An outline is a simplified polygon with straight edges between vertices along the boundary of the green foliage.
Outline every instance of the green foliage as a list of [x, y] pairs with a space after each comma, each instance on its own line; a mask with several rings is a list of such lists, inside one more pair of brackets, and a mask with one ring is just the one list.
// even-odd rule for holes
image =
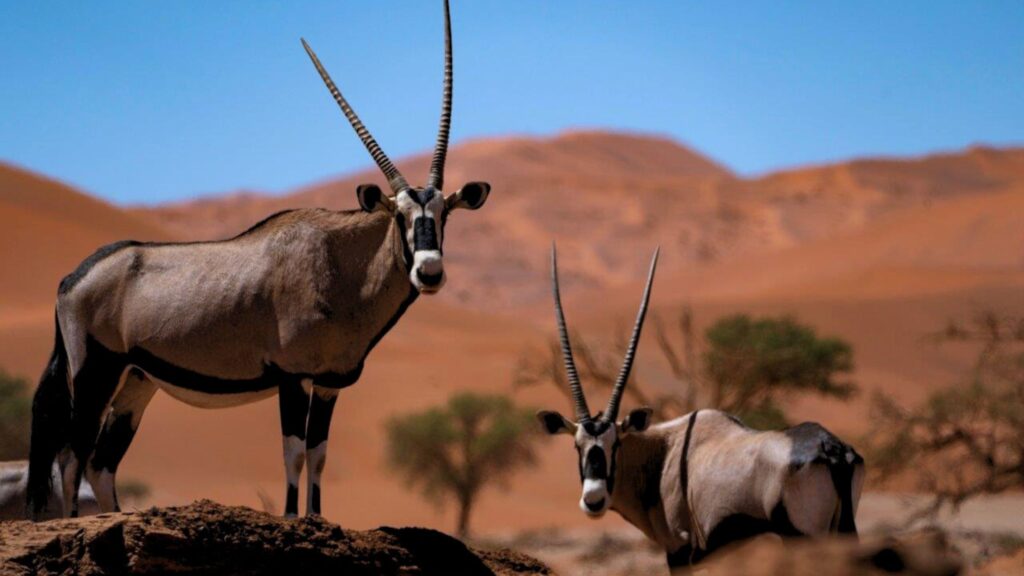
[[0, 460], [15, 460], [27, 458], [29, 445], [31, 412], [31, 400], [29, 396], [29, 385], [26, 380], [12, 376], [0, 368], [0, 440]]
[[131, 500], [137, 502], [141, 502], [150, 496], [151, 490], [147, 484], [139, 480], [130, 478], [124, 479], [117, 478], [117, 493], [120, 499]]
[[710, 388], [712, 405], [748, 418], [750, 426], [779, 427], [787, 423], [777, 402], [783, 394], [812, 392], [842, 399], [850, 397], [857, 389], [851, 382], [837, 380], [839, 375], [853, 371], [853, 355], [851, 345], [837, 338], [819, 337], [812, 328], [802, 325], [790, 317], [753, 319], [746, 315], [734, 315], [719, 320], [706, 331], [707, 350], [704, 354], [704, 369]]
[[759, 430], [776, 430], [784, 428], [788, 426], [789, 422], [783, 410], [773, 402], [767, 401], [761, 405], [753, 408], [742, 411], [738, 411], [734, 413], [746, 426]]
[[[686, 306], [678, 318], [678, 336], [670, 335], [667, 323], [657, 316], [653, 317], [654, 334], [658, 347], [678, 385], [673, 391], [650, 385], [634, 369], [624, 394], [630, 403], [652, 408], [657, 419], [667, 420], [699, 408], [717, 408], [736, 415], [749, 426], [759, 429], [778, 429], [789, 425], [782, 407], [788, 396], [813, 392], [845, 400], [856, 392], [856, 385], [842, 378], [853, 371], [853, 351], [849, 344], [839, 338], [819, 337], [814, 330], [790, 318], [753, 318], [745, 314], [723, 318], [707, 329], [703, 341], [695, 335], [692, 311]], [[589, 392], [610, 390], [617, 378], [628, 332], [620, 332], [613, 347], [604, 346], [580, 333], [571, 332], [577, 368]], [[544, 352], [527, 351], [517, 365], [513, 380], [516, 386], [550, 383], [568, 397], [569, 389], [558, 340], [550, 340]]]
[[445, 406], [428, 409], [423, 412], [394, 417], [387, 424], [389, 465], [401, 474], [410, 486], [418, 487], [427, 498], [441, 506], [450, 497], [460, 505], [459, 533], [464, 534], [468, 528], [468, 516], [478, 492], [489, 483], [502, 483], [516, 470], [533, 464], [535, 460], [532, 443], [537, 433], [532, 410], [518, 407], [503, 396], [460, 393], [451, 397]]

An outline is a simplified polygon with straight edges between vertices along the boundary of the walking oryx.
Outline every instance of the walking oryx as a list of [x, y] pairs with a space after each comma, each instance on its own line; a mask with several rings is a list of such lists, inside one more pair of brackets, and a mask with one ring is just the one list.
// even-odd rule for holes
[[601, 517], [610, 507], [666, 550], [670, 567], [689, 564], [727, 543], [759, 533], [772, 532], [782, 535], [819, 535], [831, 532], [856, 533], [855, 515], [863, 480], [863, 460], [856, 452], [818, 424], [806, 423], [782, 431], [760, 432], [749, 429], [734, 417], [716, 410], [702, 410], [649, 428], [652, 409], [642, 408], [631, 411], [620, 423], [615, 422], [636, 350], [648, 304], [658, 256], [655, 251], [640, 309], [625, 358], [605, 411], [591, 416], [575, 366], [559, 294], [556, 254], [552, 249], [552, 282], [559, 336], [575, 411], [575, 422], [553, 411], [540, 411], [537, 417], [548, 434], [566, 433], [574, 436], [583, 491], [579, 505], [588, 516]]
[[47, 508], [51, 465], [59, 451], [71, 451], [63, 474], [66, 514], [76, 515], [79, 480], [85, 473], [103, 510], [117, 510], [114, 476], [156, 388], [198, 407], [227, 407], [279, 394], [287, 486], [285, 515], [298, 514], [298, 477], [308, 459], [307, 514], [320, 512], [320, 479], [325, 460], [328, 431], [338, 390], [357, 382], [367, 356], [421, 292], [436, 293], [446, 281], [442, 264], [443, 231], [449, 214], [457, 208], [479, 209], [488, 197], [490, 185], [475, 181], [445, 198], [442, 187], [451, 116], [452, 64], [450, 16], [446, 0], [443, 102], [438, 135], [427, 185], [411, 188], [358, 118], [308, 45], [302, 43], [325, 84], [390, 184], [392, 196], [371, 183], [357, 187], [361, 211], [293, 210], [274, 214], [236, 237], [224, 241], [168, 244], [121, 242], [101, 248], [60, 283], [56, 307], [56, 342], [33, 402], [29, 503], [37, 517]]

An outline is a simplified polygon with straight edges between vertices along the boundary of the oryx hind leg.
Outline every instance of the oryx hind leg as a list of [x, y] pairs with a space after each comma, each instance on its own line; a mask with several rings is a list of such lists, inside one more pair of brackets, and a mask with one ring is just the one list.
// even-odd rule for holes
[[785, 482], [782, 498], [788, 517], [794, 528], [802, 534], [810, 536], [824, 535], [830, 532], [840, 501], [832, 481], [831, 473], [825, 463], [810, 463], [791, 473]]
[[321, 477], [326, 461], [328, 436], [334, 408], [339, 390], [335, 388], [314, 386], [309, 412], [306, 434], [306, 455], [308, 463], [307, 476], [307, 515], [319, 515], [321, 511]]
[[128, 449], [136, 433], [145, 410], [157, 390], [156, 384], [150, 380], [138, 368], [132, 368], [128, 372], [112, 403], [96, 442], [96, 446], [85, 472], [87, 479], [92, 487], [101, 512], [120, 511], [116, 493], [115, 479], [118, 466]]
[[305, 446], [307, 418], [310, 404], [310, 384], [297, 380], [290, 380], [279, 385], [279, 402], [283, 444], [283, 452], [286, 475], [285, 517], [294, 517], [298, 516], [298, 486], [305, 460]]
[[122, 356], [107, 349], [87, 335], [85, 347], [85, 356], [73, 373], [72, 386], [71, 450], [64, 471], [63, 480], [65, 516], [78, 517], [78, 493], [87, 463], [94, 450], [104, 415], [117, 389], [127, 364]]

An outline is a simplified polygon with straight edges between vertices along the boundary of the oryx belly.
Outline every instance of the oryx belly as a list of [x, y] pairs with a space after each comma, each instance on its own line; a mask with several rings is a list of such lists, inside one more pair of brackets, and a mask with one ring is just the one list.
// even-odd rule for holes
[[158, 387], [172, 397], [189, 405], [202, 408], [225, 408], [243, 405], [265, 399], [277, 394], [278, 390], [277, 385], [269, 385], [266, 389], [244, 392], [212, 393], [175, 385], [153, 378]]
[[142, 371], [163, 390], [173, 397], [194, 406], [206, 408], [219, 408], [236, 406], [265, 399], [277, 393], [279, 386], [290, 381], [304, 380], [304, 376], [287, 373], [273, 364], [264, 366], [261, 373], [250, 377], [248, 373], [235, 375], [229, 374], [212, 375], [173, 364], [140, 349], [132, 349], [126, 356], [128, 363]]

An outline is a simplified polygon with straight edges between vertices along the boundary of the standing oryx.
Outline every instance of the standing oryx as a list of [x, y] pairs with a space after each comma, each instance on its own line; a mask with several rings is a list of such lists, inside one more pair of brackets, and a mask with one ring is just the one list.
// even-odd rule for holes
[[559, 294], [556, 254], [552, 249], [552, 282], [561, 346], [575, 409], [575, 422], [553, 411], [540, 411], [537, 417], [548, 434], [566, 433], [574, 436], [583, 491], [579, 506], [591, 517], [601, 517], [610, 507], [666, 550], [670, 567], [685, 565], [730, 542], [767, 531], [785, 535], [819, 535], [834, 531], [856, 533], [855, 515], [863, 480], [863, 460], [856, 452], [818, 424], [806, 423], [782, 431], [760, 432], [749, 429], [731, 415], [715, 410], [703, 410], [648, 428], [652, 412], [648, 407], [631, 411], [620, 423], [615, 423], [636, 350], [648, 304], [658, 253], [652, 260], [643, 299], [621, 371], [604, 412], [591, 416], [575, 366]]
[[86, 475], [103, 511], [118, 509], [113, 477], [157, 388], [189, 404], [206, 408], [233, 406], [279, 394], [287, 486], [285, 515], [298, 513], [298, 478], [308, 459], [307, 514], [320, 512], [320, 481], [331, 417], [338, 391], [357, 382], [368, 354], [420, 293], [436, 293], [445, 281], [442, 258], [445, 222], [453, 209], [479, 209], [488, 197], [490, 185], [475, 181], [446, 197], [442, 191], [451, 115], [452, 57], [449, 8], [446, 0], [443, 102], [438, 135], [427, 185], [411, 188], [358, 118], [304, 40], [304, 47], [324, 82], [390, 184], [392, 196], [371, 184], [358, 186], [357, 195], [362, 211], [294, 210], [277, 213], [232, 239], [213, 242], [154, 244], [121, 242], [101, 248], [61, 282], [56, 303], [56, 339], [53, 354], [34, 398], [28, 499], [34, 516], [46, 511], [52, 461], [63, 451], [68, 458], [63, 474], [65, 514], [76, 515], [79, 480]]

